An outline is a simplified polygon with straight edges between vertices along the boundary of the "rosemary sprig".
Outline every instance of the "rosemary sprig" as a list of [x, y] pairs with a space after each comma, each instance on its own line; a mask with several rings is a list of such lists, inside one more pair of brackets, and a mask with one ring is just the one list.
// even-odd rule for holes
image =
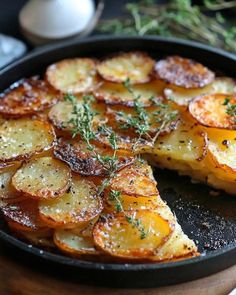
[[[108, 187], [118, 168], [118, 160], [116, 154], [118, 148], [116, 135], [111, 129], [104, 125], [100, 126], [98, 130], [103, 133], [108, 134], [108, 139], [111, 146], [114, 152], [112, 156], [103, 156], [97, 153], [94, 146], [91, 142], [95, 137], [95, 133], [93, 129], [92, 123], [94, 118], [97, 113], [93, 111], [90, 104], [94, 101], [94, 97], [90, 95], [83, 96], [83, 104], [81, 105], [77, 103], [76, 97], [70, 94], [66, 94], [64, 99], [72, 104], [72, 117], [67, 123], [73, 126], [72, 133], [73, 138], [80, 134], [81, 139], [85, 141], [88, 149], [93, 153], [93, 157], [106, 169], [107, 174], [107, 178], [105, 178], [99, 188], [98, 193], [100, 195], [102, 195], [107, 186]], [[115, 202], [116, 210], [118, 212], [123, 212], [127, 221], [135, 227], [140, 231], [140, 238], [143, 239], [146, 237], [146, 234], [143, 227], [139, 219], [132, 218], [126, 214], [119, 199], [121, 192], [117, 191], [111, 190], [109, 196], [109, 198]]]
[[[157, 4], [156, 1], [142, 0], [135, 3], [129, 3], [124, 7], [129, 16], [122, 19], [115, 19], [102, 21], [97, 29], [103, 33], [107, 33], [133, 35], [140, 35], [140, 36], [148, 34], [152, 35], [171, 36], [193, 40], [200, 42], [209, 44], [216, 47], [220, 47], [229, 51], [236, 52], [236, 26], [234, 25], [224, 27], [225, 18], [216, 10], [236, 7], [236, 1], [228, 1], [216, 0], [218, 1], [205, 0], [202, 6], [192, 4], [190, 0], [171, 0], [164, 4]], [[210, 17], [205, 13], [210, 11]], [[214, 16], [211, 15], [213, 11]]]

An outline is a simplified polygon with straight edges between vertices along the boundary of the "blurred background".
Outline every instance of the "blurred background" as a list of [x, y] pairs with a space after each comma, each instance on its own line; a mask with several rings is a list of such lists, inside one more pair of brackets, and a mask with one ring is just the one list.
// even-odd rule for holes
[[[230, 0], [226, 1], [218, 0], [204, 0], [200, 1], [182, 0], [161, 1], [155, 0], [121, 0], [117, 1], [107, 0], [22, 0], [12, 1], [9, 5], [9, 0], [0, 0], [0, 34], [9, 35], [23, 42], [20, 54], [12, 54], [11, 58], [18, 57], [27, 51], [31, 50], [36, 46], [73, 38], [79, 38], [90, 35], [101, 34], [132, 35], [159, 35], [167, 37], [175, 37], [193, 40], [224, 49], [236, 54], [236, 0]], [[10, 47], [3, 46], [5, 39], [0, 35], [0, 59], [6, 56], [11, 51]], [[12, 46], [16, 52], [16, 46]]]

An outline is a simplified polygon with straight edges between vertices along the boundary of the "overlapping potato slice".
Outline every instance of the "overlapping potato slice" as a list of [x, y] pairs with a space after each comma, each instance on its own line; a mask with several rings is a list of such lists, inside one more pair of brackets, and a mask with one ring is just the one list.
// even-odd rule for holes
[[186, 117], [182, 117], [177, 129], [174, 130], [170, 133], [159, 137], [156, 142], [153, 150], [148, 151], [152, 158], [152, 163], [155, 165], [171, 169], [180, 170], [178, 171], [193, 169], [202, 169], [201, 162], [206, 155], [207, 143], [206, 133], [190, 118]]
[[151, 167], [145, 162], [143, 163], [137, 160], [135, 163], [119, 171], [111, 181], [109, 186], [109, 190], [113, 190], [121, 192], [123, 194], [134, 196], [141, 196], [146, 197], [155, 196], [158, 194], [156, 186], [156, 182], [153, 177]]
[[0, 127], [0, 161], [4, 162], [17, 160], [26, 159], [35, 154], [51, 148], [53, 144], [55, 137], [54, 132], [52, 128], [48, 123], [30, 119], [25, 117], [24, 119], [10, 120], [5, 121]]
[[57, 229], [54, 234], [54, 241], [58, 248], [63, 252], [77, 256], [86, 255], [98, 255], [102, 253], [96, 249], [94, 243], [93, 238], [91, 237], [84, 237], [74, 230], [72, 229]]
[[147, 54], [143, 52], [133, 51], [134, 52], [121, 53], [113, 56], [104, 60], [98, 64], [97, 69], [100, 75], [106, 80], [113, 82], [125, 82], [128, 78], [131, 84], [144, 83], [150, 81], [154, 66], [155, 62]]
[[12, 179], [12, 183], [16, 190], [32, 198], [39, 199], [45, 199], [56, 198], [64, 193], [68, 188], [70, 184], [70, 180], [71, 176], [69, 167], [60, 161], [56, 159], [49, 157], [43, 157], [30, 160], [30, 161], [22, 166], [15, 174]]
[[[70, 166], [71, 170], [82, 175], [91, 176], [99, 176], [97, 175], [104, 176], [108, 174], [107, 169], [102, 163], [95, 159], [95, 155], [106, 156], [113, 156], [114, 151], [106, 147], [99, 147], [94, 145], [94, 151], [89, 150], [87, 145], [84, 141], [75, 139], [76, 140], [69, 140], [60, 138], [54, 148], [54, 153], [55, 157], [65, 162]], [[131, 164], [135, 158], [131, 157], [117, 156], [117, 171], [124, 167]]]
[[5, 201], [8, 203], [12, 201], [14, 202], [15, 199], [18, 199], [22, 197], [16, 190], [12, 185], [11, 182], [12, 177], [20, 166], [21, 164], [20, 162], [16, 162], [4, 168], [0, 169], [0, 200]]
[[235, 158], [236, 152], [236, 131], [232, 130], [226, 130], [211, 128], [207, 128], [208, 144], [207, 148], [208, 154], [207, 152], [208, 167], [219, 177], [226, 180], [232, 180], [236, 179], [236, 156]]
[[38, 202], [35, 201], [31, 199], [26, 199], [19, 202], [12, 203], [8, 204], [1, 208], [1, 210], [8, 223], [10, 227], [16, 231], [20, 230], [21, 231], [30, 231], [28, 232], [40, 230], [45, 228], [45, 225], [39, 220], [38, 215]]
[[204, 95], [194, 99], [189, 105], [189, 111], [194, 118], [201, 124], [206, 126], [218, 128], [232, 129], [236, 129], [236, 120], [235, 116], [236, 104], [236, 95], [220, 94], [210, 94], [208, 95]]
[[[148, 126], [146, 133], [142, 137], [149, 139], [155, 136], [156, 133], [163, 134], [171, 132], [172, 130], [176, 128], [179, 120], [179, 114], [178, 110], [174, 109], [171, 104], [165, 103], [160, 101], [156, 106], [149, 107], [144, 109], [147, 114], [146, 122]], [[113, 107], [108, 107], [106, 114], [109, 121], [109, 125], [111, 125], [113, 129], [119, 131], [123, 130], [124, 131], [128, 131], [129, 134], [133, 134], [137, 136], [136, 130], [138, 129], [133, 126], [130, 126], [130, 122], [137, 122], [137, 126], [139, 123], [139, 114], [132, 108], [116, 106], [111, 106]]]
[[111, 255], [119, 257], [137, 259], [142, 259], [148, 257], [153, 256], [157, 251], [170, 237], [173, 230], [173, 225], [163, 218], [154, 210], [139, 210], [135, 211], [130, 211], [114, 214], [103, 218], [95, 225], [93, 233], [95, 244], [98, 248]]
[[200, 88], [212, 83], [215, 77], [215, 74], [207, 68], [201, 64], [194, 61], [190, 59], [179, 57], [181, 56], [170, 56], [165, 59], [161, 60], [156, 63], [155, 68], [156, 77], [167, 82], [177, 86], [189, 89], [190, 88]]
[[1, 95], [0, 104], [0, 113], [6, 116], [12, 116], [17, 117], [27, 115], [31, 115], [48, 108], [57, 102], [60, 98], [60, 94], [51, 87], [45, 81], [31, 78], [33, 79], [27, 79], [14, 84], [6, 92]]
[[64, 93], [74, 93], [72, 94], [86, 92], [93, 90], [97, 85], [98, 81], [96, 71], [96, 61], [92, 59], [88, 58], [74, 58], [72, 59], [66, 59], [58, 62], [49, 66], [46, 71], [46, 80], [56, 89]]
[[[73, 112], [73, 107], [71, 103], [66, 101], [63, 101], [56, 104], [56, 105], [52, 107], [49, 113], [49, 118], [52, 123], [57, 129], [71, 132], [74, 128], [73, 124], [70, 123], [71, 120], [76, 119], [76, 115]], [[105, 124], [107, 120], [105, 116], [104, 117], [105, 110], [105, 106], [102, 104], [94, 104], [96, 103], [92, 104], [92, 111], [96, 112], [96, 114], [93, 119], [92, 124], [94, 129], [95, 129], [100, 125]], [[78, 108], [83, 108], [83, 101], [81, 97], [78, 97], [78, 101], [77, 102]]]
[[133, 94], [122, 84], [108, 82], [104, 82], [98, 89], [93, 92], [97, 100], [103, 101], [107, 104], [116, 105], [124, 105], [129, 107], [133, 107], [135, 103], [135, 97], [139, 97], [139, 102], [144, 106], [148, 106], [152, 105], [153, 100], [161, 101], [162, 99], [164, 84], [160, 81], [155, 81], [145, 84], [133, 85], [132, 88]]
[[73, 175], [72, 181], [70, 189], [63, 195], [59, 198], [54, 200], [46, 200], [40, 201], [39, 208], [40, 212], [40, 216], [43, 221], [49, 225], [56, 228], [58, 227], [71, 228], [79, 226], [84, 224], [96, 217], [102, 210], [103, 206], [101, 198], [98, 194], [97, 188], [93, 182], [89, 180], [78, 175]]
[[216, 77], [214, 81], [209, 85], [209, 93], [215, 93], [232, 94], [230, 95], [236, 94], [236, 80], [229, 77]]

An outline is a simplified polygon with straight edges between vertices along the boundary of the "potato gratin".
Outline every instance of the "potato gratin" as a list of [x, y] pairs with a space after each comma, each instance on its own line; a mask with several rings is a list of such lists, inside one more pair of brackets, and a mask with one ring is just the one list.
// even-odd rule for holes
[[2, 214], [14, 235], [34, 245], [48, 249], [58, 249], [65, 254], [82, 259], [96, 260], [108, 262], [151, 262], [170, 261], [187, 258], [199, 255], [196, 245], [183, 232], [175, 216], [160, 196], [150, 165], [177, 170], [180, 174], [189, 175], [195, 180], [204, 182], [217, 189], [221, 189], [231, 194], [236, 194], [236, 82], [230, 77], [215, 77], [215, 73], [201, 64], [189, 59], [176, 56], [172, 56], [156, 61], [144, 52], [129, 52], [114, 55], [102, 60], [87, 58], [75, 58], [63, 60], [51, 65], [46, 69], [45, 78], [32, 77], [15, 83], [1, 95], [0, 104], [0, 206]]

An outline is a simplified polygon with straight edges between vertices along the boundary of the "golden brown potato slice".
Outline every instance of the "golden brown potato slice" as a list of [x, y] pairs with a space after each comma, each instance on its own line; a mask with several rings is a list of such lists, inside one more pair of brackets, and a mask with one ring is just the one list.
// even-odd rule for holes
[[123, 210], [122, 209], [126, 211], [141, 210], [152, 209], [156, 209], [158, 205], [158, 200], [159, 196], [158, 195], [149, 197], [138, 196], [134, 196], [122, 194], [122, 193], [117, 196], [119, 197], [114, 198], [114, 196], [108, 192], [106, 192], [104, 198], [104, 212], [109, 213], [115, 213], [120, 212]]
[[35, 231], [30, 232], [26, 231], [18, 231], [20, 230], [15, 231], [14, 228], [10, 228], [13, 230], [14, 235], [15, 235], [21, 239], [25, 240], [32, 245], [40, 247], [51, 248], [55, 248], [55, 245], [53, 241], [53, 234], [54, 234], [52, 229], [43, 229]]
[[0, 161], [4, 162], [11, 161], [19, 160], [28, 158], [34, 154], [50, 149], [52, 147], [55, 136], [52, 126], [45, 122], [24, 118], [25, 119], [11, 120], [5, 121], [0, 127]]
[[20, 230], [21, 231], [36, 231], [45, 228], [45, 225], [39, 220], [38, 215], [38, 202], [35, 201], [31, 199], [26, 199], [19, 202], [7, 204], [3, 207], [1, 208], [2, 212], [8, 223], [10, 227], [16, 231]]
[[74, 256], [87, 255], [98, 255], [101, 253], [95, 247], [94, 242], [92, 237], [84, 237], [80, 235], [73, 230], [67, 229], [57, 229], [54, 234], [54, 241], [58, 248], [62, 251], [66, 253], [76, 255]]
[[134, 107], [135, 97], [139, 97], [139, 102], [144, 106], [148, 106], [152, 105], [153, 99], [158, 101], [162, 99], [163, 90], [164, 86], [161, 81], [154, 81], [149, 83], [137, 85], [132, 85], [132, 90], [134, 94], [130, 93], [126, 87], [122, 84], [108, 82], [104, 82], [98, 89], [93, 92], [97, 100], [103, 101], [107, 104], [116, 105], [124, 105], [130, 107]]
[[165, 244], [170, 237], [173, 230], [173, 225], [163, 218], [154, 210], [139, 210], [135, 211], [129, 211], [107, 216], [103, 218], [95, 225], [93, 233], [95, 244], [98, 248], [111, 255], [119, 257], [134, 259], [142, 259], [151, 256], [164, 244]]
[[232, 130], [227, 130], [211, 128], [207, 128], [208, 142], [207, 150], [208, 152], [208, 159], [210, 162], [209, 168], [214, 171], [214, 175], [215, 173], [219, 177], [230, 180], [236, 179], [236, 156], [235, 158], [236, 152], [236, 131]]
[[[160, 105], [151, 107], [145, 108], [147, 115], [146, 121], [148, 126], [146, 133], [142, 137], [149, 139], [154, 137], [156, 133], [160, 130], [159, 135], [163, 134], [168, 133], [177, 128], [178, 120], [179, 122], [179, 117], [178, 110], [174, 109], [172, 105], [165, 103], [160, 101]], [[139, 116], [136, 111], [132, 108], [116, 106], [111, 106], [107, 108], [106, 115], [109, 121], [109, 125], [111, 125], [114, 130], [119, 131], [123, 130], [130, 134], [138, 135], [136, 132], [137, 129], [132, 126], [130, 128], [130, 121], [134, 120], [138, 120]], [[162, 122], [166, 122], [165, 124]]]
[[[54, 153], [55, 157], [65, 162], [70, 166], [71, 170], [82, 175], [89, 176], [105, 176], [108, 172], [106, 167], [96, 159], [93, 157], [97, 154], [101, 156], [113, 156], [114, 151], [106, 147], [102, 147], [94, 146], [94, 151], [89, 150], [87, 145], [84, 141], [80, 140], [68, 140], [60, 138], [54, 148]], [[131, 157], [127, 157], [119, 156], [117, 158], [117, 171], [131, 164], [135, 159]]]
[[158, 193], [156, 186], [156, 182], [153, 177], [151, 169], [146, 163], [141, 163], [140, 161], [136, 161], [135, 163], [123, 169], [117, 173], [114, 178], [112, 178], [109, 186], [109, 190], [113, 190], [121, 192], [123, 194], [134, 196], [141, 196], [145, 197], [156, 196]]
[[97, 216], [102, 211], [103, 207], [101, 198], [98, 194], [97, 188], [93, 182], [89, 180], [78, 175], [74, 175], [72, 179], [71, 187], [64, 195], [57, 199], [53, 200], [46, 200], [40, 201], [39, 207], [41, 219], [50, 226], [55, 227], [73, 228], [86, 223], [90, 220]]
[[56, 159], [49, 157], [43, 157], [30, 160], [30, 161], [22, 166], [15, 174], [12, 179], [12, 183], [16, 190], [23, 193], [28, 196], [32, 198], [39, 199], [45, 199], [56, 198], [63, 194], [68, 188], [70, 184], [71, 175], [69, 167], [60, 161]]
[[236, 80], [228, 77], [218, 77], [208, 86], [210, 86], [209, 93], [218, 93], [235, 95], [236, 93]]
[[6, 116], [14, 116], [14, 117], [27, 115], [31, 115], [46, 109], [50, 107], [60, 99], [60, 94], [51, 87], [44, 81], [35, 79], [27, 79], [14, 84], [11, 88], [1, 95], [0, 104], [0, 113]]
[[12, 177], [20, 166], [21, 164], [20, 162], [17, 162], [13, 163], [7, 167], [0, 169], [0, 199], [7, 201], [7, 202], [12, 201], [21, 197], [21, 196], [12, 185], [11, 181]]
[[200, 124], [211, 127], [229, 129], [236, 129], [236, 96], [225, 94], [210, 94], [208, 95], [204, 95], [194, 99], [189, 105], [189, 111], [191, 114]]
[[99, 73], [104, 79], [109, 81], [118, 83], [123, 82], [129, 79], [131, 84], [145, 83], [150, 81], [154, 66], [154, 60], [149, 57], [146, 53], [142, 52], [134, 51], [135, 52], [121, 53], [111, 57], [104, 60], [98, 64], [97, 69]]
[[202, 169], [201, 162], [205, 157], [207, 150], [207, 140], [206, 133], [198, 126], [194, 120], [187, 116], [182, 116], [181, 120], [177, 128], [170, 133], [159, 137], [156, 142], [153, 150], [148, 151], [153, 159], [151, 163], [158, 166], [164, 167], [170, 169], [174, 169], [180, 171], [188, 169]]
[[75, 58], [71, 59], [66, 59], [58, 62], [49, 66], [46, 71], [46, 78], [49, 83], [56, 89], [64, 93], [73, 93], [73, 94], [91, 91], [95, 88], [98, 82], [96, 71], [96, 61], [92, 59], [86, 58]]
[[194, 61], [190, 59], [184, 58], [177, 56], [170, 56], [165, 59], [158, 61], [155, 66], [156, 78], [163, 80], [174, 85], [189, 89], [190, 88], [201, 88], [211, 83], [215, 79], [215, 74], [207, 68], [201, 64]]
[[[63, 101], [58, 103], [52, 107], [49, 113], [49, 118], [52, 123], [57, 129], [66, 131], [71, 132], [72, 132], [74, 128], [73, 124], [70, 123], [70, 119], [71, 120], [76, 118], [76, 116], [73, 112], [73, 107], [71, 103], [66, 101]], [[92, 104], [92, 110], [97, 113], [94, 117], [93, 120], [92, 124], [94, 129], [95, 129], [100, 125], [105, 124], [107, 120], [105, 116], [104, 117], [105, 107], [101, 104]], [[78, 98], [78, 108], [82, 108], [83, 106], [83, 102], [81, 98]]]

